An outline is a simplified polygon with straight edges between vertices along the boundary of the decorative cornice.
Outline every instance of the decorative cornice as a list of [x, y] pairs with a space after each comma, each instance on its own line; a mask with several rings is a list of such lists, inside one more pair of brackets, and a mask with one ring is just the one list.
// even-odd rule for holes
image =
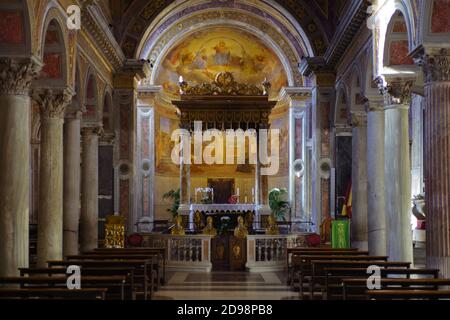
[[115, 70], [119, 70], [122, 66], [125, 60], [125, 56], [110, 29], [101, 11], [93, 1], [88, 1], [82, 10], [82, 17], [81, 15], [82, 26], [92, 38]]
[[37, 89], [33, 90], [33, 98], [38, 104], [40, 109], [41, 119], [64, 119], [65, 110], [71, 101], [74, 94], [73, 90], [69, 87], [64, 89], [51, 89], [47, 88], [41, 89]]
[[356, 1], [351, 1], [351, 5], [347, 8], [347, 12], [341, 21], [324, 55], [324, 57], [328, 65], [335, 67], [347, 49], [353, 39], [367, 19], [368, 15], [367, 10], [370, 3], [366, 0], [358, 0]]
[[426, 50], [425, 48], [419, 47], [411, 54], [414, 59], [416, 64], [423, 67], [424, 74], [425, 78], [425, 83], [429, 84], [433, 82], [446, 82], [450, 81], [450, 49], [444, 48], [435, 48]]
[[3, 57], [0, 58], [0, 94], [17, 95], [29, 95], [30, 88], [32, 80], [36, 79], [43, 65], [41, 61], [34, 56], [29, 58]]

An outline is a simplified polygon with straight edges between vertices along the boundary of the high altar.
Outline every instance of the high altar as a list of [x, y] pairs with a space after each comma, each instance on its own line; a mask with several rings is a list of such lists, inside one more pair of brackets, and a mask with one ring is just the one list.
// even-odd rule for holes
[[[224, 135], [231, 129], [255, 133], [256, 150], [251, 150], [250, 138], [244, 140], [244, 150], [233, 147], [236, 151], [231, 159], [236, 160], [241, 156], [245, 159], [245, 163], [228, 162], [216, 163], [203, 163], [201, 158], [204, 154], [195, 152], [196, 147], [191, 147], [192, 141], [187, 148], [181, 151], [180, 164], [180, 203], [179, 212], [185, 219], [185, 223], [189, 229], [194, 229], [194, 215], [199, 212], [204, 221], [208, 215], [228, 214], [238, 215], [250, 212], [254, 215], [252, 228], [257, 229], [262, 228], [262, 223], [270, 212], [268, 205], [268, 175], [261, 175], [261, 167], [259, 147], [259, 129], [269, 129], [269, 116], [276, 102], [269, 100], [268, 93], [271, 84], [266, 81], [260, 85], [242, 84], [236, 82], [231, 73], [223, 72], [218, 74], [215, 81], [211, 84], [204, 84], [192, 86], [180, 79], [180, 88], [181, 100], [171, 101], [179, 110], [180, 125], [181, 129], [185, 129], [195, 140], [195, 131], [203, 133], [206, 129], [215, 129]], [[193, 177], [200, 170], [208, 175], [208, 186], [201, 186], [195, 189], [195, 194], [191, 194]], [[222, 146], [223, 151], [216, 148], [212, 155], [217, 158], [228, 157], [229, 148], [225, 150], [225, 144], [223, 140], [217, 145]], [[234, 184], [237, 175], [247, 182], [240, 188]], [[233, 167], [233, 172], [228, 175], [224, 175], [224, 166]], [[196, 192], [205, 188], [210, 194], [205, 196], [205, 192]], [[250, 163], [253, 154], [256, 158], [255, 163]]]

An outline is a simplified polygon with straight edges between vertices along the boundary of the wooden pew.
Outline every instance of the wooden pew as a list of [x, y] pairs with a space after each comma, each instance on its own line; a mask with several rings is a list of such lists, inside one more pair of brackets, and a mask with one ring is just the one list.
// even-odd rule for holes
[[[380, 281], [381, 290], [393, 290], [397, 291], [404, 290], [418, 290], [435, 291], [439, 290], [439, 287], [446, 286], [450, 286], [450, 279], [438, 279], [434, 278], [430, 279], [411, 279], [389, 278], [382, 278]], [[367, 279], [359, 278], [355, 279], [349, 278], [351, 279], [343, 279], [342, 295], [344, 300], [354, 296], [362, 298], [367, 299], [366, 293], [367, 289]]]
[[[324, 285], [325, 278], [325, 269], [335, 267], [366, 268], [372, 265], [376, 265], [382, 268], [392, 267], [405, 268], [409, 268], [411, 264], [410, 262], [393, 262], [374, 260], [370, 261], [332, 260], [310, 260], [311, 268], [309, 288], [310, 298], [313, 299], [314, 295], [314, 290], [317, 283], [322, 289], [322, 285]], [[304, 274], [301, 272], [299, 272], [300, 290], [300, 295], [303, 299], [303, 284]]]
[[128, 259], [130, 260], [69, 260], [49, 260], [48, 265], [50, 268], [55, 267], [67, 267], [71, 265], [76, 265], [82, 268], [90, 268], [95, 267], [100, 268], [125, 267], [134, 268], [134, 284], [137, 283], [136, 279], [138, 279], [140, 275], [143, 279], [142, 285], [144, 290], [144, 299], [148, 299], [148, 281], [150, 281], [150, 298], [152, 298], [153, 293], [155, 273], [153, 269], [154, 259], [150, 260], [149, 259], [141, 260], [138, 259], [134, 260]]
[[[342, 298], [343, 292], [343, 280], [348, 279], [362, 279], [366, 280], [370, 276], [367, 272], [367, 268], [347, 268], [343, 267], [341, 268], [325, 268], [325, 299]], [[439, 269], [416, 269], [394, 268], [383, 268], [379, 270], [381, 278], [400, 277], [403, 279], [408, 279], [412, 276], [416, 276], [436, 279], [439, 275]]]
[[[0, 277], [0, 284], [9, 285], [20, 285], [21, 288], [45, 288], [51, 287], [67, 289], [67, 281], [68, 277], [64, 276], [34, 276], [30, 277]], [[108, 291], [108, 296], [110, 293], [112, 298], [115, 291], [119, 290], [120, 297], [121, 301], [125, 299], [125, 289], [126, 277], [122, 276], [85, 276], [81, 278], [81, 288], [106, 288]]]
[[[311, 273], [311, 260], [328, 260], [363, 261], [387, 261], [388, 257], [386, 256], [379, 256], [357, 255], [350, 255], [346, 254], [340, 255], [335, 254], [331, 255], [300, 255], [294, 254], [292, 258], [292, 270], [293, 284], [295, 285], [296, 280], [298, 280], [300, 286], [305, 283], [303, 282], [300, 283], [299, 275]], [[305, 280], [305, 278], [302, 279]]]
[[[124, 285], [126, 292], [125, 299], [130, 299], [135, 300], [135, 296], [136, 291], [135, 284], [135, 271], [134, 267], [82, 267], [81, 269], [82, 283], [82, 287], [83, 285], [84, 277], [89, 276], [118, 276], [125, 277], [126, 281]], [[67, 268], [52, 267], [54, 268], [19, 268], [20, 275], [21, 277], [28, 276], [30, 277], [35, 276], [67, 276]]]
[[156, 285], [156, 290], [160, 289], [159, 288], [159, 284], [162, 282], [161, 278], [160, 267], [159, 269], [160, 263], [160, 256], [154, 253], [152, 254], [121, 254], [123, 253], [109, 254], [104, 253], [96, 254], [91, 253], [89, 254], [75, 255], [67, 256], [66, 259], [70, 261], [71, 260], [121, 260], [119, 261], [126, 260], [148, 260], [152, 259], [156, 261], [152, 264], [152, 268], [156, 273], [157, 278]]
[[358, 251], [355, 249], [327, 249], [323, 248], [320, 250], [311, 250], [314, 248], [287, 248], [287, 268], [288, 274], [287, 283], [288, 285], [292, 283], [292, 276], [295, 271], [295, 267], [292, 262], [292, 256], [311, 255], [367, 255], [370, 253], [367, 251]]
[[399, 299], [403, 300], [414, 299], [450, 299], [450, 290], [440, 290], [442, 291], [436, 290], [367, 290], [366, 292], [368, 299], [373, 300], [386, 300]]
[[162, 275], [161, 284], [165, 285], [166, 279], [166, 272], [167, 250], [165, 247], [152, 247], [150, 248], [144, 247], [140, 248], [96, 248], [92, 251], [88, 252], [83, 252], [83, 254], [138, 254], [136, 255], [145, 254], [152, 254], [156, 253], [156, 254], [160, 255], [160, 260], [162, 260]]
[[0, 299], [6, 299], [23, 298], [30, 299], [34, 298], [45, 299], [53, 298], [60, 299], [76, 299], [80, 300], [95, 299], [105, 300], [107, 289], [105, 288], [88, 288], [77, 290], [70, 290], [66, 288], [10, 288], [0, 287]]

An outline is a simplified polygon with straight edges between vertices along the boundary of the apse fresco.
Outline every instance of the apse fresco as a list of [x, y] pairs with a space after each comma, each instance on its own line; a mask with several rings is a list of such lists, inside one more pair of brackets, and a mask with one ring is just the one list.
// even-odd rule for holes
[[232, 73], [237, 82], [252, 84], [261, 84], [266, 77], [272, 84], [270, 96], [276, 96], [281, 88], [287, 85], [287, 77], [283, 67], [277, 55], [259, 39], [241, 30], [230, 28], [217, 27], [195, 32], [176, 46], [167, 54], [158, 71], [155, 83], [163, 86], [166, 92], [174, 95], [178, 93], [178, 83], [180, 74], [186, 82], [199, 83], [211, 83], [219, 72], [227, 71]]

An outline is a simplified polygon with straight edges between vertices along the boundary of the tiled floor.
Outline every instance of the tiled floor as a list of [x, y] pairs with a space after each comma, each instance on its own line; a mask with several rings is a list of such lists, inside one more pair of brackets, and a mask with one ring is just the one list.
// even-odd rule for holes
[[155, 299], [173, 299], [180, 300], [189, 299], [200, 300], [204, 299], [219, 300], [268, 300], [291, 299], [298, 299], [298, 293], [291, 291], [287, 285], [286, 287], [285, 276], [281, 273], [268, 272], [262, 273], [229, 272], [193, 273], [183, 272], [174, 272], [167, 275], [168, 283], [159, 290], [155, 295]]

